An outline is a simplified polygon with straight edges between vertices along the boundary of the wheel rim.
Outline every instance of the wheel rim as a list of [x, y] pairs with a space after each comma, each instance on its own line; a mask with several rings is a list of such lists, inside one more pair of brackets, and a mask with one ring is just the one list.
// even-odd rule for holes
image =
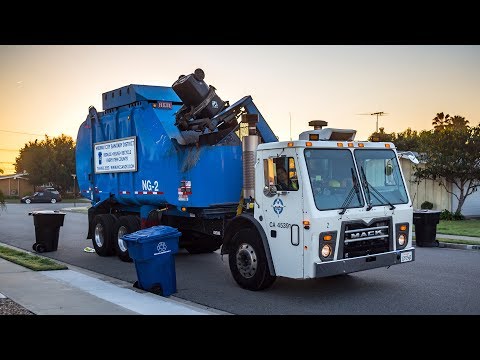
[[30, 199], [26, 199], [25, 201], [28, 205], [29, 203], [30, 205], [31, 201]]
[[104, 241], [104, 230], [102, 225], [100, 224], [96, 224], [95, 229], [95, 241], [96, 245], [100, 248], [103, 247]]
[[51, 199], [51, 203], [56, 203], [56, 199]]
[[127, 251], [126, 242], [120, 238], [124, 236], [124, 235], [128, 233], [128, 231], [126, 227], [124, 226], [120, 226], [120, 227], [118, 230], [118, 240], [117, 238], [119, 248], [122, 252], [126, 252]]
[[245, 278], [250, 278], [254, 276], [256, 272], [257, 268], [257, 256], [252, 246], [248, 244], [244, 243], [241, 244], [236, 253], [236, 259], [237, 267], [241, 275]]

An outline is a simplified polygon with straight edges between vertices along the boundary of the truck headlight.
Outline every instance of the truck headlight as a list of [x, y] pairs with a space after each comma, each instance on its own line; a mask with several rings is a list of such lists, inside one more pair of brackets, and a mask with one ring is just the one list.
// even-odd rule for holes
[[330, 256], [332, 253], [332, 249], [329, 244], [324, 244], [321, 250], [321, 253], [322, 257], [326, 258]]
[[406, 242], [407, 239], [405, 234], [400, 234], [398, 238], [398, 243], [401, 247], [405, 246]]

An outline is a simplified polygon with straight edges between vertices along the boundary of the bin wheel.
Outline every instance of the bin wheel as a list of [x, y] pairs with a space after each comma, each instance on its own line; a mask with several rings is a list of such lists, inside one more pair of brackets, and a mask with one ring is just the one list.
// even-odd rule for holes
[[39, 243], [35, 245], [37, 246], [36, 247], [35, 250], [40, 253], [46, 252], [45, 251], [46, 249], [44, 245]]
[[162, 285], [156, 284], [151, 287], [150, 292], [155, 294], [158, 295], [163, 296], [163, 290], [161, 286]]
[[32, 248], [35, 252], [36, 250], [37, 242], [36, 244], [35, 242], [32, 246]]
[[141, 289], [141, 286], [140, 288], [138, 280], [133, 283], [133, 287], [138, 288], [136, 289]]

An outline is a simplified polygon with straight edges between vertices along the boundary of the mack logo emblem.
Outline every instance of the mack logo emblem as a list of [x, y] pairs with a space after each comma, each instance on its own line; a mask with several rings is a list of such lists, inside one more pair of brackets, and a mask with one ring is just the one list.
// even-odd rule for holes
[[374, 236], [380, 235], [384, 235], [382, 232], [382, 230], [370, 230], [372, 231], [353, 233], [351, 233], [350, 236], [351, 239], [358, 238]]

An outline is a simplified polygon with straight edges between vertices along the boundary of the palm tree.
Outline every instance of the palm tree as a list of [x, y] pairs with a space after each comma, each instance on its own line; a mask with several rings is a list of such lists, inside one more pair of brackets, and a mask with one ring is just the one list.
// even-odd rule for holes
[[466, 117], [458, 116], [460, 115], [456, 115], [450, 118], [449, 119], [449, 124], [446, 126], [452, 127], [455, 129], [462, 129], [469, 128], [468, 123], [470, 122], [464, 118]]
[[435, 117], [433, 118], [432, 123], [433, 126], [435, 131], [440, 131], [444, 129], [449, 123], [450, 116], [449, 114], [445, 115], [444, 114], [442, 111], [441, 113], [437, 113]]

